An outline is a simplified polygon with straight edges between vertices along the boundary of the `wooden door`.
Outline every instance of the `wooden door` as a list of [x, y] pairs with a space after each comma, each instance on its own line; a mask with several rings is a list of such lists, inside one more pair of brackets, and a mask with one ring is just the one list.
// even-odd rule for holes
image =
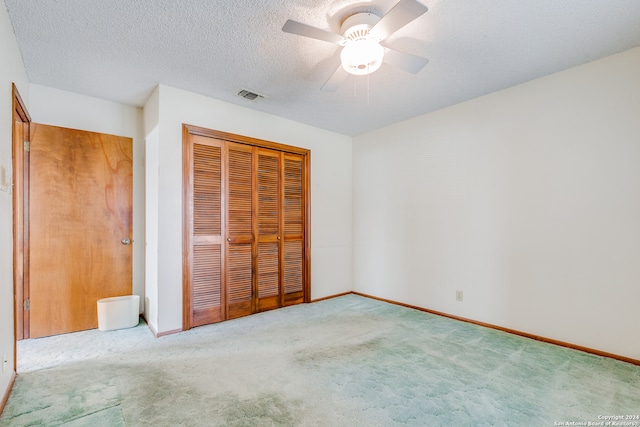
[[223, 179], [225, 168], [223, 157], [223, 141], [211, 138], [186, 134], [190, 141], [184, 145], [183, 158], [186, 170], [191, 171], [185, 174], [184, 192], [186, 211], [184, 216], [185, 220], [185, 253], [183, 270], [186, 275], [185, 299], [187, 310], [183, 311], [187, 317], [184, 322], [187, 328], [216, 322], [224, 320], [226, 303], [223, 269], [223, 261], [225, 254], [225, 246], [223, 240], [225, 217], [223, 206]]
[[256, 252], [255, 248], [254, 213], [255, 201], [253, 163], [253, 148], [249, 146], [227, 142], [227, 217], [226, 237], [227, 241], [226, 261], [227, 283], [227, 317], [231, 319], [251, 314], [255, 311], [254, 295], [255, 283], [253, 271], [253, 256]]
[[281, 307], [281, 291], [280, 266], [282, 217], [281, 212], [282, 183], [281, 176], [281, 160], [282, 154], [276, 151], [256, 148], [257, 154], [256, 170], [257, 178], [257, 255], [256, 275], [257, 287], [257, 311], [262, 311]]
[[305, 189], [307, 185], [305, 181], [305, 160], [303, 156], [284, 153], [283, 181], [284, 205], [282, 210], [283, 218], [283, 237], [282, 288], [282, 306], [300, 303], [305, 300], [305, 284], [307, 275], [305, 257], [305, 219], [307, 215], [305, 211], [306, 199]]
[[309, 225], [309, 154], [308, 150], [187, 125], [183, 125], [183, 184], [184, 188], [183, 233], [183, 327], [187, 329], [198, 325], [236, 318], [257, 312], [309, 301], [310, 264]]
[[29, 218], [30, 234], [30, 338], [97, 328], [97, 299], [132, 293], [132, 245], [121, 241], [132, 238], [132, 140], [127, 138], [31, 123]]

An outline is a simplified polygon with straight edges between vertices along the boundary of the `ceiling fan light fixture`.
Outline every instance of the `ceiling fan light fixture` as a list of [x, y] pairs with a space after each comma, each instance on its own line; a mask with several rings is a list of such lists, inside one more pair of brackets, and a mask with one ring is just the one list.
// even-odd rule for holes
[[342, 66], [348, 73], [356, 75], [366, 75], [374, 72], [381, 66], [384, 55], [384, 49], [376, 40], [369, 38], [360, 38], [349, 42], [343, 48], [340, 55]]
[[414, 74], [420, 71], [429, 61], [425, 58], [397, 51], [389, 47], [384, 47], [379, 44], [398, 30], [416, 19], [429, 9], [418, 0], [397, 0], [396, 4], [386, 13], [381, 17], [373, 13], [365, 12], [356, 13], [349, 16], [342, 23], [340, 34], [320, 28], [315, 27], [289, 19], [281, 29], [285, 32], [334, 44], [343, 47], [340, 53], [341, 63], [322, 87], [321, 91], [332, 92], [350, 75], [367, 75], [373, 73], [381, 66], [384, 58], [386, 63]]

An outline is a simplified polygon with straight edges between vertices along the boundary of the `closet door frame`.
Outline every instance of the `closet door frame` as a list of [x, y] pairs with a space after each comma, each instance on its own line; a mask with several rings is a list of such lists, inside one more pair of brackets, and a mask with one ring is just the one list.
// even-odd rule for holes
[[[308, 303], [311, 299], [311, 212], [310, 181], [311, 171], [310, 150], [274, 142], [205, 128], [187, 124], [183, 124], [183, 154], [185, 145], [190, 144], [190, 135], [207, 137], [245, 145], [299, 155], [303, 157], [304, 165], [303, 181], [304, 201], [304, 248], [303, 275], [304, 281], [303, 302]], [[192, 307], [191, 297], [190, 268], [193, 261], [191, 251], [186, 249], [191, 245], [190, 229], [186, 226], [192, 221], [189, 216], [192, 212], [185, 201], [189, 200], [186, 193], [188, 188], [184, 188], [183, 211], [183, 330], [187, 330], [193, 327], [191, 319]], [[189, 182], [190, 169], [183, 158], [183, 182]], [[227, 274], [225, 265], [223, 275]], [[228, 237], [223, 235], [224, 240]]]

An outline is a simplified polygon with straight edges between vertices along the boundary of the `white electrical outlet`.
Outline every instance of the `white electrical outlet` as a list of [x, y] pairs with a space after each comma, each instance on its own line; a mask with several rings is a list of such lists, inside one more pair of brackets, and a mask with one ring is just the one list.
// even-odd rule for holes
[[463, 291], [459, 290], [456, 290], [456, 301], [463, 301]]

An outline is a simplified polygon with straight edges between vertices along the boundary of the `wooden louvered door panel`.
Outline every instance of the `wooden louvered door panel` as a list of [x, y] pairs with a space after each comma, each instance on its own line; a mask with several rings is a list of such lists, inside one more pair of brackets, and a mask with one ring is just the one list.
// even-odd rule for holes
[[254, 225], [254, 172], [253, 148], [249, 146], [227, 142], [227, 257], [226, 262], [228, 299], [227, 312], [227, 318], [231, 319], [251, 314], [255, 311], [254, 291], [255, 287], [253, 271], [253, 256], [255, 252]]
[[309, 301], [309, 243], [308, 202], [309, 150], [184, 125], [183, 143], [184, 175], [184, 229], [183, 324], [185, 329], [204, 324], [245, 316], [258, 312]]
[[258, 149], [256, 166], [257, 174], [257, 199], [258, 203], [257, 216], [257, 262], [256, 269], [257, 291], [257, 311], [262, 311], [277, 308], [281, 306], [280, 263], [281, 243], [280, 239], [281, 219], [281, 179], [280, 175], [281, 153], [264, 149]]
[[305, 197], [305, 165], [303, 156], [291, 154], [284, 154], [283, 169], [283, 207], [282, 211], [283, 221], [283, 231], [282, 294], [282, 305], [298, 304], [304, 301], [305, 279]]
[[191, 142], [188, 146], [189, 152], [185, 153], [190, 161], [191, 174], [186, 174], [192, 179], [187, 185], [186, 195], [187, 204], [192, 210], [191, 215], [187, 215], [187, 226], [191, 241], [189, 247], [191, 254], [187, 258], [190, 262], [185, 270], [189, 276], [190, 319], [188, 324], [192, 327], [224, 320], [225, 314], [223, 262], [225, 250], [223, 239], [224, 210], [222, 206], [224, 165], [223, 158], [223, 141], [191, 134]]

